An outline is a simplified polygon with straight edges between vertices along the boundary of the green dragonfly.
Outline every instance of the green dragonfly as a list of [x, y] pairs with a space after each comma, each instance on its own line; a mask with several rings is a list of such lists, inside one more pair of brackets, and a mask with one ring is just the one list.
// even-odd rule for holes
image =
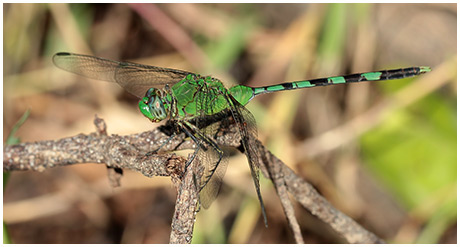
[[226, 170], [226, 158], [223, 151], [215, 141], [214, 136], [223, 125], [218, 122], [203, 126], [202, 120], [207, 117], [217, 116], [222, 122], [231, 121], [238, 126], [242, 146], [247, 157], [251, 173], [261, 207], [265, 225], [267, 225], [266, 213], [260, 192], [259, 181], [259, 165], [262, 164], [259, 152], [254, 144], [257, 137], [257, 130], [253, 116], [244, 106], [256, 96], [261, 94], [296, 89], [368, 81], [378, 81], [398, 79], [415, 76], [431, 71], [430, 67], [413, 67], [400, 69], [371, 72], [291, 82], [261, 87], [251, 87], [239, 85], [227, 89], [219, 79], [185, 71], [126, 62], [120, 62], [92, 56], [62, 52], [54, 55], [53, 61], [56, 66], [64, 70], [93, 79], [115, 82], [132, 94], [140, 98], [139, 108], [142, 114], [153, 122], [158, 122], [168, 118], [176, 125], [180, 132], [183, 132], [195, 142], [196, 146], [193, 154], [186, 164], [186, 169], [197, 155], [204, 168], [204, 173], [199, 181], [200, 191], [200, 203], [204, 208], [208, 208], [217, 195], [223, 177]]

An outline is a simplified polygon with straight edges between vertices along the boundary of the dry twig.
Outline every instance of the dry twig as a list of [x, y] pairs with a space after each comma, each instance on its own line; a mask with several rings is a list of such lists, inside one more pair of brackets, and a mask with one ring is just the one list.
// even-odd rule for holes
[[[87, 135], [79, 135], [54, 141], [45, 141], [5, 146], [3, 160], [4, 171], [13, 171], [28, 170], [41, 171], [50, 168], [82, 163], [105, 163], [110, 169], [129, 169], [137, 171], [148, 177], [157, 176], [170, 176], [177, 190], [176, 206], [172, 221], [172, 228], [170, 238], [170, 243], [191, 243], [198, 199], [198, 194], [195, 175], [200, 174], [200, 165], [198, 159], [191, 164], [185, 173], [183, 173], [186, 159], [171, 153], [161, 153], [161, 152], [195, 148], [195, 144], [191, 140], [185, 139], [185, 134], [180, 134], [169, 140], [169, 134], [171, 126], [169, 123], [154, 130], [132, 135], [123, 136], [113, 135], [107, 136], [105, 125], [102, 120], [96, 117], [95, 123], [98, 132]], [[258, 140], [257, 143], [263, 163], [261, 169], [265, 176], [270, 177], [274, 184], [297, 243], [304, 243], [287, 191], [306, 209], [327, 224], [350, 243], [382, 243], [383, 241], [363, 228], [357, 223], [333, 207], [309, 184], [298, 176], [282, 162], [268, 151]], [[221, 145], [240, 147], [240, 138], [237, 128], [234, 126], [217, 135], [216, 142]], [[146, 155], [149, 151], [157, 149], [166, 142], [159, 154], [153, 154]]]

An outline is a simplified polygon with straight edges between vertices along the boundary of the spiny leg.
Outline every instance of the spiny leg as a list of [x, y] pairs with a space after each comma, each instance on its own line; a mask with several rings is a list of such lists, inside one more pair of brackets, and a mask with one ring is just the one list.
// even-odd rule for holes
[[184, 128], [187, 128], [198, 140], [203, 141], [198, 154], [201, 164], [204, 168], [203, 172], [200, 178], [195, 180], [199, 186], [199, 195], [200, 207], [209, 208], [210, 206], [217, 196], [227, 167], [227, 160], [225, 157], [224, 153], [210, 136], [218, 129], [220, 122], [208, 125], [202, 129], [190, 122], [186, 122]]
[[187, 170], [190, 164], [192, 163], [201, 147], [202, 146], [197, 138], [180, 122], [178, 122], [178, 125], [180, 129], [184, 132], [195, 142], [196, 146], [196, 147], [193, 154], [192, 153], [192, 157], [189, 159], [188, 160], [185, 166], [185, 170]]
[[196, 133], [199, 138], [209, 145], [215, 150], [218, 155], [218, 159], [217, 161], [211, 170], [211, 173], [207, 176], [205, 181], [201, 186], [200, 190], [204, 188], [216, 170], [218, 166], [222, 160], [224, 155], [223, 151], [219, 148], [217, 144], [207, 136], [200, 131], [197, 127], [192, 124], [188, 122], [184, 123], [195, 133]]
[[[187, 161], [185, 165], [184, 173], [184, 175], [190, 165], [196, 157], [196, 156], [200, 149], [202, 149], [201, 145], [194, 135], [184, 126], [179, 121], [178, 125], [180, 129], [184, 132], [195, 142], [196, 146], [196, 147], [193, 154], [192, 155]], [[195, 173], [193, 173], [193, 182], [195, 187], [198, 192], [199, 190], [200, 192], [201, 188], [196, 177]], [[199, 203], [198, 207], [196, 210], [198, 213], [201, 209], [201, 203]], [[199, 193], [198, 195], [198, 199], [200, 202]]]
[[150, 151], [145, 154], [146, 156], [150, 156], [158, 153], [158, 151], [162, 148], [168, 143], [176, 136], [176, 133], [174, 133], [169, 137], [168, 138], [168, 139], [161, 144], [158, 148], [152, 151]]

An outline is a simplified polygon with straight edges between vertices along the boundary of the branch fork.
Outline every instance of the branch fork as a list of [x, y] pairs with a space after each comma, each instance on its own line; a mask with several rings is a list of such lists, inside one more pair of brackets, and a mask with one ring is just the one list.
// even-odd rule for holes
[[[40, 171], [59, 166], [64, 166], [82, 163], [105, 163], [109, 169], [109, 180], [113, 186], [118, 186], [122, 169], [129, 169], [139, 172], [148, 177], [159, 176], [170, 176], [177, 191], [176, 204], [171, 226], [170, 243], [191, 243], [195, 219], [198, 208], [199, 194], [195, 179], [202, 171], [199, 160], [195, 159], [184, 174], [185, 165], [188, 159], [172, 153], [161, 153], [165, 151], [172, 151], [195, 148], [193, 141], [185, 139], [185, 135], [179, 134], [171, 138], [167, 133], [168, 123], [154, 130], [125, 136], [113, 135], [107, 135], [105, 122], [96, 116], [94, 121], [97, 132], [86, 135], [82, 134], [62, 139], [19, 144], [4, 147], [3, 166], [3, 171], [23, 171], [27, 170]], [[256, 144], [263, 162], [260, 167], [264, 175], [272, 180], [277, 192], [290, 227], [297, 243], [304, 243], [300, 228], [294, 213], [294, 208], [287, 192], [308, 211], [330, 226], [336, 233], [350, 243], [384, 243], [382, 240], [336, 209], [308, 183], [298, 176], [294, 172], [256, 140]], [[239, 133], [235, 126], [231, 126], [228, 130], [217, 135], [215, 139], [218, 144], [235, 147], [240, 147], [240, 140]], [[146, 155], [149, 151], [158, 149], [165, 141], [169, 142], [162, 146], [160, 153]]]

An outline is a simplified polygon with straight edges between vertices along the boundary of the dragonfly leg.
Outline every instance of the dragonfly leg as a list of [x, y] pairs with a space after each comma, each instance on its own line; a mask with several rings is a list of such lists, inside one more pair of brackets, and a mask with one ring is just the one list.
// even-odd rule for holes
[[189, 166], [195, 158], [200, 148], [201, 147], [197, 147], [196, 149], [195, 147], [194, 154], [193, 152], [192, 156], [187, 162], [185, 166], [185, 170], [187, 170]]
[[250, 112], [231, 96], [226, 97], [227, 103], [231, 106], [230, 109], [233, 117], [239, 128], [241, 139], [241, 143], [245, 154], [246, 154], [256, 190], [258, 199], [261, 207], [262, 213], [264, 220], [265, 226], [268, 227], [267, 218], [265, 208], [260, 190], [259, 177], [259, 165], [261, 161], [258, 152], [255, 148], [254, 138], [256, 137], [257, 133], [255, 128], [252, 129], [252, 133], [247, 129], [252, 127], [255, 121], [252, 116]]
[[179, 124], [179, 128], [184, 132], [196, 143], [197, 147], [196, 147], [194, 152], [192, 155], [192, 156], [187, 162], [185, 166], [185, 170], [187, 170], [189, 166], [195, 158], [198, 152], [201, 147], [200, 143], [197, 139], [186, 127], [181, 124]]
[[170, 140], [176, 136], [176, 133], [173, 133], [171, 136], [156, 149], [152, 151], [147, 152], [146, 155], [147, 156], [151, 156], [158, 153], [158, 151], [162, 148], [168, 143], [170, 142]]
[[197, 127], [192, 124], [188, 122], [185, 122], [188, 127], [195, 133], [196, 133], [200, 140], [204, 141], [205, 143], [209, 145], [217, 152], [218, 156], [219, 156], [217, 161], [210, 171], [210, 174], [206, 177], [204, 182], [201, 186], [200, 190], [204, 188], [209, 181], [216, 170], [218, 166], [222, 160], [224, 156], [224, 153], [222, 149], [220, 149], [218, 145], [211, 139], [200, 131]]

